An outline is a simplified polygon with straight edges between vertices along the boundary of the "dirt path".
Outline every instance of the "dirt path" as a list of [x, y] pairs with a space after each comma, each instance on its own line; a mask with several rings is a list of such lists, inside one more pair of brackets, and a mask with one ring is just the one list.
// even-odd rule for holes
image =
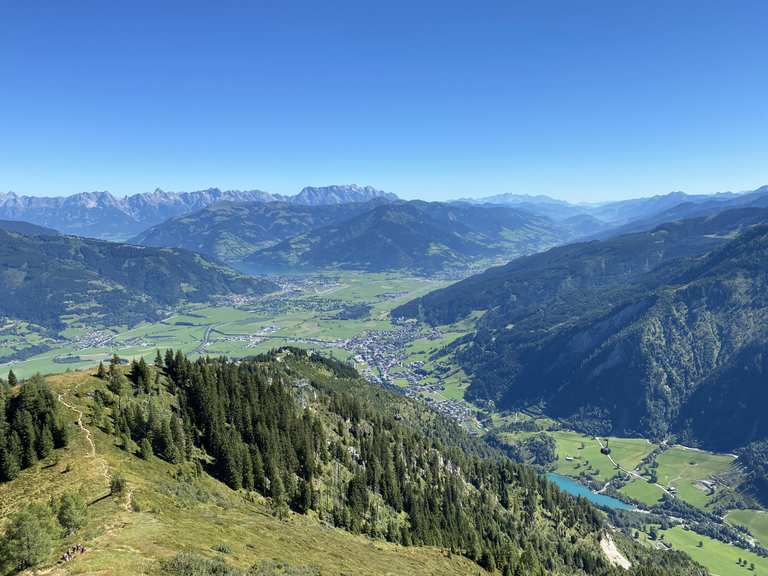
[[[106, 486], [110, 486], [112, 478], [107, 461], [102, 457], [98, 456], [92, 432], [84, 425], [83, 420], [84, 415], [83, 411], [71, 404], [65, 400], [65, 393], [58, 393], [58, 401], [77, 415], [77, 419], [76, 424], [84, 434], [90, 448], [86, 457], [97, 460], [101, 468], [101, 473], [105, 480]], [[81, 383], [77, 383], [72, 390], [75, 392]]]

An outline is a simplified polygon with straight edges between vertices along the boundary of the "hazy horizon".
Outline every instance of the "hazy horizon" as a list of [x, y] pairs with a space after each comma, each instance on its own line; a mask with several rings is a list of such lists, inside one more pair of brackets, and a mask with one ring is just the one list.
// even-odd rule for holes
[[[370, 186], [378, 190], [395, 194], [403, 200], [452, 201], [464, 199], [480, 199], [507, 194], [536, 197], [543, 196], [573, 204], [600, 204], [623, 200], [639, 198], [646, 198], [680, 192], [691, 195], [711, 195], [735, 193], [746, 193], [760, 188], [767, 184], [759, 184], [742, 189], [727, 189], [712, 191], [693, 192], [684, 190], [670, 190], [663, 192], [633, 195], [622, 195], [601, 199], [590, 199], [568, 198], [545, 192], [533, 194], [525, 192], [495, 192], [479, 193], [472, 195], [464, 195], [458, 194], [452, 197], [435, 197], [427, 198], [418, 195], [408, 196], [397, 191], [368, 183], [350, 182], [337, 182], [326, 184], [309, 184], [305, 187], [319, 188], [337, 185], [339, 186], [356, 185], [363, 187]], [[235, 187], [214, 186], [195, 187], [183, 190], [160, 187], [156, 187], [150, 190], [124, 193], [116, 193], [109, 189], [99, 190], [84, 190], [77, 192], [54, 194], [29, 194], [20, 192], [16, 190], [8, 190], [0, 193], [13, 193], [19, 196], [42, 197], [65, 197], [83, 193], [97, 193], [108, 192], [118, 198], [122, 198], [139, 194], [151, 193], [157, 190], [174, 193], [184, 193], [216, 189], [224, 191], [260, 191], [283, 196], [292, 196], [299, 193], [305, 186], [301, 187], [291, 191], [277, 191], [257, 186]]]

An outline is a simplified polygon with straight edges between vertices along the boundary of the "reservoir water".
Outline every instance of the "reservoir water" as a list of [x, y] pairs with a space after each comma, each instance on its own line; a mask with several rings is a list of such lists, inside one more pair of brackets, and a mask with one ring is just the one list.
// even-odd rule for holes
[[594, 492], [574, 479], [551, 472], [546, 475], [548, 480], [556, 484], [562, 490], [575, 496], [581, 496], [587, 499], [595, 505], [606, 508], [626, 510], [631, 510], [635, 508], [634, 506], [612, 497]]

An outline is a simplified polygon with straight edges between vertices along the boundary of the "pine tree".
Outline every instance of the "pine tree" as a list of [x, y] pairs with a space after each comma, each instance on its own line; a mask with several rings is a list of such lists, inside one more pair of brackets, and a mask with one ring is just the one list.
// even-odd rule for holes
[[142, 356], [137, 362], [134, 358], [131, 364], [131, 380], [134, 384], [138, 392], [149, 393], [151, 381], [151, 374], [148, 366]]
[[52, 433], [50, 427], [46, 426], [38, 436], [37, 443], [37, 454], [40, 459], [45, 459], [51, 454], [54, 448], [54, 442]]
[[107, 375], [103, 362], [100, 362], [98, 368], [97, 373], [97, 377], [102, 380], [105, 380]]
[[51, 512], [47, 506], [37, 505], [29, 505], [12, 517], [4, 538], [3, 546], [5, 556], [16, 569], [22, 570], [35, 566], [47, 558], [53, 545], [53, 520]]
[[10, 481], [16, 478], [20, 471], [20, 465], [18, 456], [9, 446], [0, 446], [0, 481]]
[[27, 468], [33, 465], [37, 462], [37, 435], [31, 414], [25, 410], [20, 410], [16, 415], [16, 420], [14, 423], [14, 429], [18, 431], [21, 442], [21, 461], [23, 468]]
[[153, 456], [153, 452], [152, 445], [150, 441], [146, 436], [141, 440], [140, 447], [140, 455], [142, 459], [146, 460], [150, 460]]
[[171, 430], [172, 440], [175, 447], [175, 453], [176, 461], [182, 461], [187, 452], [186, 437], [181, 419], [174, 414], [171, 418], [170, 426]]
[[270, 481], [270, 490], [272, 502], [272, 510], [274, 515], [279, 518], [282, 519], [286, 518], [288, 513], [287, 498], [282, 480], [279, 475]]
[[160, 427], [159, 434], [157, 435], [158, 441], [158, 455], [163, 459], [171, 463], [179, 463], [181, 460], [180, 453], [175, 444], [171, 425], [169, 420], [165, 420]]
[[127, 482], [124, 477], [120, 473], [116, 473], [112, 478], [110, 482], [110, 495], [118, 495], [124, 493], [127, 487]]
[[87, 507], [82, 497], [76, 493], [69, 493], [62, 496], [59, 505], [57, 516], [59, 523], [64, 530], [66, 535], [70, 536], [85, 525], [87, 517]]
[[8, 374], [8, 386], [12, 388], [16, 386], [18, 383], [17, 378], [15, 374], [12, 369], [11, 369]]
[[298, 513], [306, 514], [310, 509], [314, 508], [314, 496], [312, 482], [312, 475], [308, 479], [299, 481], [298, 492], [294, 507]]
[[257, 446], [253, 446], [251, 449], [251, 458], [253, 467], [254, 485], [254, 489], [264, 494], [266, 491], [266, 485], [263, 461]]

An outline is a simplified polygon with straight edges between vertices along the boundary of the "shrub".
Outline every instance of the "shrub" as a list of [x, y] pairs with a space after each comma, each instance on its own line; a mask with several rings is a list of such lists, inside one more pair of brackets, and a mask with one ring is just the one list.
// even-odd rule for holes
[[110, 493], [113, 495], [118, 495], [124, 493], [127, 487], [127, 482], [124, 477], [120, 474], [115, 474], [112, 478], [110, 484]]

